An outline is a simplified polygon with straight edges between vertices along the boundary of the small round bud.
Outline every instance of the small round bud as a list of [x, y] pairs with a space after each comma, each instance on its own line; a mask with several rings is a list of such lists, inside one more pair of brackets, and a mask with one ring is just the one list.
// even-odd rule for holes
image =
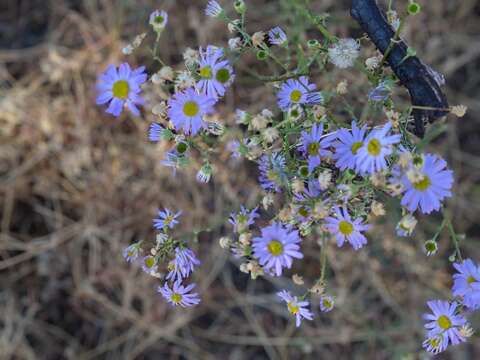
[[309, 173], [308, 167], [306, 166], [301, 166], [299, 169], [299, 175], [303, 177], [308, 177]]
[[314, 39], [312, 39], [307, 41], [307, 46], [310, 48], [317, 48], [319, 47], [319, 43], [318, 40]]
[[421, 5], [412, 0], [410, 0], [408, 5], [407, 6], [407, 11], [409, 15], [417, 15], [421, 10]]
[[266, 51], [262, 50], [259, 50], [256, 55], [257, 59], [261, 61], [262, 61], [266, 60], [267, 56], [268, 56]]
[[188, 144], [184, 142], [181, 142], [177, 144], [176, 149], [179, 152], [177, 153], [184, 154], [188, 149]]
[[244, 1], [242, 0], [237, 0], [236, 2], [235, 0], [234, 7], [235, 11], [240, 14], [244, 14], [246, 10], [246, 6]]

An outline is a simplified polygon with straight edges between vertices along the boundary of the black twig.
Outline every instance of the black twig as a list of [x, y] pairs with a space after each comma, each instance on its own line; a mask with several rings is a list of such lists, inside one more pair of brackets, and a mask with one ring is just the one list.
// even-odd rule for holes
[[425, 130], [425, 124], [432, 122], [447, 114], [448, 103], [446, 97], [440, 88], [443, 84], [443, 80], [442, 76], [426, 65], [417, 56], [411, 56], [407, 58], [407, 50], [408, 46], [401, 39], [392, 44], [392, 40], [394, 40], [395, 32], [389, 24], [380, 10], [377, 4], [376, 0], [352, 0], [351, 5], [351, 15], [360, 25], [383, 55], [387, 51], [386, 60], [403, 85], [407, 88], [410, 94], [412, 105], [433, 108], [436, 110], [430, 110], [414, 108], [412, 112], [415, 120], [415, 124], [414, 133], [418, 136], [423, 137]]

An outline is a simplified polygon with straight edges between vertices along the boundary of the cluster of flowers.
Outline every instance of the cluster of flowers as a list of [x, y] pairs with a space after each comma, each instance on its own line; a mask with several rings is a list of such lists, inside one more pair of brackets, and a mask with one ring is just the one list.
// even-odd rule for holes
[[[165, 282], [163, 286], [159, 286], [157, 290], [167, 301], [174, 306], [189, 307], [199, 304], [200, 300], [198, 293], [192, 292], [196, 285], [195, 283], [185, 286], [182, 283], [191, 276], [196, 267], [201, 264], [195, 253], [190, 249], [184, 243], [173, 238], [169, 233], [179, 222], [178, 219], [182, 212], [175, 213], [167, 209], [158, 212], [158, 217], [153, 220], [153, 227], [159, 231], [156, 237], [156, 241], [155, 246], [151, 247], [147, 255], [143, 254], [147, 252], [149, 245], [141, 241], [130, 245], [124, 249], [123, 254], [126, 261], [140, 265], [144, 272], [157, 278], [165, 278]], [[159, 264], [166, 264], [167, 273], [166, 276], [159, 272]]]
[[[238, 213], [232, 213], [229, 220], [237, 236], [222, 238], [219, 243], [241, 261], [240, 270], [251, 275], [253, 279], [263, 275], [281, 276], [285, 269], [291, 269], [295, 259], [302, 259], [301, 242], [310, 235], [316, 235], [321, 249], [321, 273], [313, 285], [302, 295], [296, 296], [285, 289], [277, 294], [300, 326], [302, 319], [313, 320], [307, 295], [319, 295], [319, 309], [324, 313], [333, 309], [335, 301], [326, 291], [325, 269], [326, 263], [325, 248], [332, 238], [340, 248], [347, 243], [356, 251], [367, 244], [366, 232], [371, 228], [370, 219], [386, 214], [382, 199], [385, 195], [399, 198], [403, 213], [396, 230], [399, 236], [411, 236], [417, 223], [415, 211], [425, 214], [440, 210], [444, 199], [451, 196], [453, 174], [444, 160], [434, 154], [422, 153], [405, 130], [410, 114], [397, 112], [390, 97], [395, 85], [395, 77], [382, 74], [380, 55], [366, 59], [364, 67], [376, 84], [366, 97], [373, 106], [380, 107], [386, 120], [375, 126], [373, 121], [350, 120], [342, 125], [333, 115], [332, 102], [347, 93], [347, 82], [341, 81], [334, 91], [321, 91], [308, 77], [310, 67], [317, 62], [325, 68], [329, 63], [341, 69], [352, 67], [360, 57], [360, 42], [354, 39], [336, 39], [324, 29], [321, 20], [314, 23], [322, 28], [327, 41], [308, 40], [302, 60], [294, 71], [289, 69], [290, 60], [280, 60], [278, 52], [290, 52], [288, 35], [279, 27], [249, 35], [245, 27], [246, 4], [242, 1], [234, 1], [234, 7], [241, 19], [230, 19], [217, 1], [210, 0], [206, 8], [206, 14], [224, 21], [234, 35], [225, 49], [209, 45], [198, 50], [187, 49], [184, 54], [185, 69], [176, 71], [164, 64], [156, 52], [157, 43], [168, 21], [168, 14], [158, 10], [151, 14], [150, 23], [158, 37], [152, 55], [163, 67], [149, 79], [162, 90], [165, 99], [151, 108], [160, 121], [151, 124], [147, 138], [154, 143], [162, 140], [175, 143], [161, 163], [176, 170], [187, 165], [195, 149], [204, 159], [196, 180], [204, 183], [210, 181], [214, 171], [210, 161], [212, 136], [229, 151], [233, 160], [244, 157], [258, 164], [259, 182], [264, 191], [261, 205], [265, 210], [279, 203], [284, 205], [267, 225], [254, 229], [260, 216], [260, 205], [252, 209], [242, 206]], [[246, 51], [253, 51], [259, 61], [271, 61], [286, 73], [267, 78], [276, 88], [278, 111], [266, 109], [255, 115], [242, 110], [236, 110], [236, 123], [247, 133], [243, 138], [231, 137], [222, 124], [212, 120], [216, 105], [234, 81], [235, 75], [229, 55], [235, 54], [237, 58]], [[195, 285], [183, 286], [182, 281], [189, 277], [199, 262], [192, 251], [169, 235], [179, 216], [165, 209], [154, 222], [154, 227], [161, 231], [149, 255], [141, 257], [142, 243], [134, 244], [125, 249], [124, 257], [129, 261], [139, 261], [147, 273], [161, 278], [157, 265], [166, 259], [169, 271], [159, 292], [173, 305], [191, 306], [199, 303], [198, 293], [190, 293]], [[106, 111], [118, 117], [125, 107], [134, 115], [140, 115], [137, 106], [146, 103], [140, 93], [148, 78], [144, 66], [134, 70], [126, 62], [117, 68], [112, 64], [99, 78], [97, 104], [108, 104]], [[437, 352], [466, 338], [468, 332], [457, 302], [429, 302], [434, 314], [429, 316], [427, 350]], [[455, 277], [454, 296], [463, 296], [463, 306], [473, 308], [479, 305], [478, 269], [468, 261], [455, 265], [461, 274]], [[133, 52], [147, 35], [141, 34], [123, 50], [127, 54]], [[425, 243], [425, 250], [429, 256], [436, 252], [437, 247], [435, 238]], [[292, 280], [298, 285], [304, 285], [303, 278], [295, 273]]]
[[480, 266], [476, 265], [471, 259], [467, 259], [459, 263], [452, 264], [458, 272], [453, 275], [453, 281], [452, 294], [456, 299], [452, 301], [434, 300], [427, 302], [428, 307], [432, 310], [432, 314], [425, 314], [424, 319], [428, 322], [424, 325], [427, 330], [427, 338], [423, 343], [424, 348], [431, 352], [436, 353], [442, 352], [450, 345], [457, 345], [473, 335], [473, 330], [468, 323], [465, 314], [480, 309]]

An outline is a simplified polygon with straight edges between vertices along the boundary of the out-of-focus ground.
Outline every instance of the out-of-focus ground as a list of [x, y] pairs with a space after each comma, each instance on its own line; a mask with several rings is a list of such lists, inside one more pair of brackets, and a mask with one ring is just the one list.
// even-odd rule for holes
[[[437, 216], [423, 217], [413, 239], [400, 239], [393, 236], [397, 212], [379, 224], [370, 236], [369, 246], [357, 253], [347, 248], [329, 247], [329, 289], [338, 299], [334, 312], [319, 315], [298, 330], [274, 294], [281, 286], [295, 289], [287, 279], [249, 281], [218, 245], [218, 238], [232, 229], [218, 225], [232, 207], [258, 200], [259, 193], [252, 165], [220, 161], [212, 184], [200, 185], [194, 181], [194, 171], [180, 173], [174, 178], [159, 162], [166, 147], [146, 142], [146, 130], [153, 116], [111, 118], [94, 104], [94, 78], [109, 64], [123, 61], [122, 46], [148, 27], [147, 16], [156, 7], [169, 11], [169, 25], [161, 41], [161, 56], [169, 63], [178, 64], [185, 48], [211, 43], [225, 46], [228, 36], [224, 24], [203, 16], [205, 1], [61, 0], [3, 0], [0, 4], [0, 359], [421, 359], [422, 320], [426, 299], [448, 298], [452, 269], [447, 259], [454, 249], [445, 231], [439, 238], [440, 250], [435, 257], [427, 258], [421, 251], [422, 242], [432, 236], [441, 219]], [[464, 255], [480, 261], [479, 233], [480, 191], [480, 93], [480, 4], [474, 0], [421, 1], [424, 10], [405, 27], [406, 38], [424, 60], [446, 76], [450, 104], [465, 104], [470, 108], [464, 119], [448, 118], [448, 131], [428, 148], [443, 155], [455, 172], [455, 196], [447, 203], [457, 231], [468, 235], [461, 244]], [[197, 250], [203, 263], [195, 278], [203, 299], [201, 305], [191, 310], [173, 310], [154, 291], [159, 282], [124, 262], [120, 250], [135, 239], [153, 239], [151, 220], [157, 208], [164, 206], [183, 210], [181, 231], [186, 233], [210, 226], [212, 231], [200, 233]], [[247, 77], [243, 70], [252, 59], [237, 68], [238, 80], [219, 109], [228, 120], [237, 106], [255, 112], [273, 104], [272, 91]], [[283, 1], [248, 1], [250, 32], [281, 24], [287, 31], [295, 27]], [[310, 2], [313, 9], [331, 14], [330, 30], [337, 36], [360, 35], [358, 28], [349, 17], [347, 1], [323, 0]], [[333, 71], [314, 79], [320, 86], [347, 78], [350, 84], [351, 99], [363, 99], [367, 89], [365, 79], [354, 71]], [[476, 334], [468, 344], [456, 347], [438, 359], [480, 359], [480, 338]], [[313, 240], [303, 246], [307, 257], [299, 270], [308, 280], [318, 275], [318, 248]], [[150, 72], [156, 70], [144, 51], [127, 60], [134, 65], [145, 62]], [[480, 331], [479, 314], [472, 318], [473, 327]], [[363, 49], [362, 57], [374, 51], [372, 47]], [[407, 1], [393, 1], [394, 5], [403, 7]], [[311, 29], [309, 37], [321, 36]]]

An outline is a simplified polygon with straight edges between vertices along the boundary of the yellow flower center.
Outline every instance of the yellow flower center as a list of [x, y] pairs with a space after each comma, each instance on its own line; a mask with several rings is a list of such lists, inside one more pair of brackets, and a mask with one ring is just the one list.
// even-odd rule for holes
[[308, 154], [313, 156], [314, 155], [318, 155], [318, 151], [320, 146], [318, 142], [312, 142], [314, 143], [310, 143], [307, 148], [308, 148]]
[[211, 79], [212, 77], [212, 70], [210, 66], [205, 66], [199, 70], [199, 75], [203, 78], [207, 79]]
[[476, 279], [472, 276], [469, 276], [467, 279], [467, 283], [470, 284], [474, 283], [475, 281], [476, 283]]
[[154, 22], [158, 24], [162, 24], [164, 21], [164, 17], [159, 15], [160, 16], [157, 16], [155, 17]]
[[279, 174], [273, 170], [269, 170], [267, 173], [267, 175], [268, 179], [272, 181], [277, 182], [281, 179], [279, 179]]
[[352, 234], [354, 229], [352, 224], [346, 221], [342, 220], [339, 224], [339, 232], [346, 236]]
[[306, 207], [300, 207], [298, 211], [298, 212], [301, 216], [306, 217], [309, 215], [309, 211], [308, 210]]
[[433, 337], [435, 338], [430, 338], [428, 341], [430, 346], [435, 349], [439, 347], [441, 339], [440, 337]]
[[293, 102], [299, 102], [302, 96], [302, 92], [299, 90], [296, 89], [292, 91], [290, 95], [290, 100]]
[[363, 146], [363, 142], [355, 142], [351, 147], [351, 151], [353, 155], [357, 155], [356, 154], [361, 147]]
[[283, 252], [283, 245], [280, 241], [276, 240], [273, 240], [268, 243], [267, 247], [269, 251], [272, 255], [277, 256], [281, 255]]
[[127, 81], [125, 80], [118, 80], [113, 84], [112, 91], [114, 97], [117, 98], [121, 99], [125, 99], [128, 97], [129, 93], [129, 85]]
[[174, 216], [172, 215], [168, 215], [164, 220], [164, 224], [167, 225], [168, 225], [174, 220]]
[[437, 320], [438, 325], [442, 328], [442, 329], [447, 330], [450, 328], [451, 328], [452, 324], [451, 320], [446, 316], [445, 315], [441, 315]]
[[182, 300], [182, 295], [178, 293], [174, 293], [176, 292], [172, 293], [171, 298], [172, 301], [177, 304]]
[[374, 139], [370, 140], [367, 146], [367, 150], [369, 154], [373, 156], [377, 156], [380, 154], [381, 150], [381, 145], [379, 140], [377, 139]]
[[299, 309], [299, 306], [294, 304], [291, 303], [293, 302], [288, 302], [287, 306], [290, 313], [294, 314], [294, 315], [298, 313]]
[[145, 263], [146, 267], [151, 268], [153, 267], [155, 263], [155, 259], [153, 257], [149, 257], [145, 259]]
[[430, 178], [424, 175], [423, 179], [419, 181], [413, 183], [413, 186], [416, 190], [421, 191], [425, 191], [430, 187], [431, 183]]
[[230, 73], [228, 69], [227, 68], [223, 68], [219, 70], [218, 70], [216, 74], [216, 80], [223, 84], [227, 83], [230, 79]]
[[326, 308], [331, 308], [332, 306], [332, 302], [328, 299], [323, 299], [323, 306]]
[[191, 101], [184, 103], [183, 111], [185, 115], [189, 117], [193, 117], [197, 115], [199, 112], [199, 106], [196, 102], [192, 101]]

